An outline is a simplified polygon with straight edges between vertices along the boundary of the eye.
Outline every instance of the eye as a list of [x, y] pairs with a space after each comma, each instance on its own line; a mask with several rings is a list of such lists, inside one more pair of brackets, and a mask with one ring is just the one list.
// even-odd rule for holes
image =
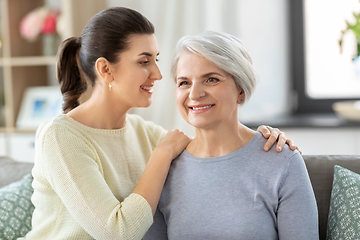
[[207, 79], [207, 82], [211, 83], [215, 83], [219, 82], [219, 79], [211, 77]]
[[177, 86], [180, 87], [185, 86], [191, 84], [187, 81], [183, 80], [184, 81], [178, 81]]
[[142, 65], [146, 65], [151, 61], [145, 60], [147, 61], [141, 61], [140, 64]]

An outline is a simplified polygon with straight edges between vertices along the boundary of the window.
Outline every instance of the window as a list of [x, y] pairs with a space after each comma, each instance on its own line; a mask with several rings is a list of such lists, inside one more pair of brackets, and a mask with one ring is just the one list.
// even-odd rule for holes
[[296, 93], [297, 105], [295, 109], [295, 113], [328, 113], [332, 112], [332, 104], [337, 101], [346, 100], [358, 100], [360, 97], [360, 72], [357, 73], [356, 65], [352, 59], [356, 54], [356, 41], [354, 35], [351, 31], [347, 31], [343, 39], [343, 49], [341, 54], [338, 42], [341, 36], [341, 31], [346, 28], [346, 20], [351, 24], [355, 23], [355, 18], [353, 12], [360, 13], [360, 4], [358, 0], [290, 0], [290, 21], [292, 68], [292, 74], [293, 88]]

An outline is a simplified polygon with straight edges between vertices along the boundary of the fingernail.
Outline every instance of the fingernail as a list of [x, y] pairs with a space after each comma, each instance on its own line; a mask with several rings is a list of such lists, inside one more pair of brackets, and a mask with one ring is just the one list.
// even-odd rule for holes
[[267, 147], [265, 147], [265, 151], [268, 151], [270, 149]]
[[278, 150], [281, 150], [281, 147], [278, 147]]

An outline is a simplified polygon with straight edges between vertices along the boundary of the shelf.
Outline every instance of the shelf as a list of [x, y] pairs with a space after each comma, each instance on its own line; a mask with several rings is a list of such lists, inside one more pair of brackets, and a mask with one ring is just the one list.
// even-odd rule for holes
[[344, 129], [350, 129], [355, 128], [360, 129], [360, 122], [354, 122], [348, 121], [334, 113], [329, 114], [313, 114], [293, 115], [285, 116], [274, 119], [261, 120], [251, 121], [241, 121], [242, 123], [251, 128], [257, 129], [256, 128], [261, 125], [266, 125], [282, 129], [287, 128], [301, 129], [302, 128], [325, 129], [330, 128], [335, 129], [333, 128]]
[[2, 133], [8, 134], [21, 133], [25, 134], [29, 133], [33, 134], [36, 133], [36, 129], [30, 130], [32, 129], [21, 129], [13, 127], [0, 127], [0, 134], [4, 134]]
[[36, 66], [55, 65], [56, 63], [56, 57], [54, 56], [34, 56], [32, 57], [22, 57], [4, 58], [0, 59], [0, 66], [18, 66], [16, 67], [23, 66]]

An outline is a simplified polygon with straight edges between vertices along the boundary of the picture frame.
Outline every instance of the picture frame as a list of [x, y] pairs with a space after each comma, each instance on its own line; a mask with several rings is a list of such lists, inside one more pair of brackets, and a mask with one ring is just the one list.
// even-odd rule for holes
[[55, 116], [63, 113], [62, 109], [62, 105], [63, 101], [61, 92], [59, 86], [38, 86], [36, 87], [29, 87], [25, 90], [20, 108], [19, 114], [16, 123], [16, 127], [20, 129], [28, 129], [32, 130], [37, 128], [41, 123]]

